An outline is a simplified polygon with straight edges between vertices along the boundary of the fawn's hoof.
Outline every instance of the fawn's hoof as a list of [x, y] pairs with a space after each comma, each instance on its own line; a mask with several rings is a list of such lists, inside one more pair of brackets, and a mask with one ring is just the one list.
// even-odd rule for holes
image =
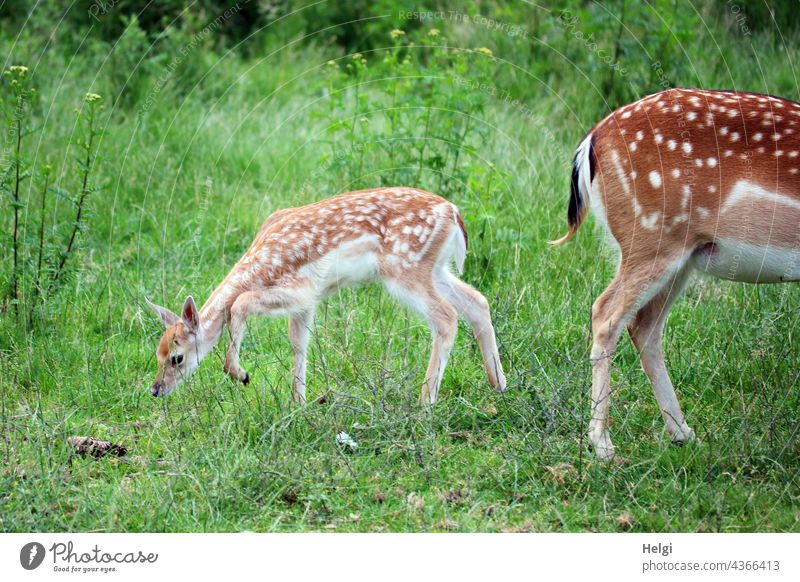
[[243, 385], [247, 386], [250, 382], [250, 378], [248, 373], [245, 372], [245, 377], [241, 380], [243, 384]]
[[508, 389], [507, 382], [505, 376], [501, 376], [493, 387], [494, 391], [501, 394], [506, 392]]
[[605, 461], [613, 461], [615, 458], [615, 448], [611, 441], [609, 433], [607, 430], [590, 430], [589, 435], [589, 444], [590, 448], [598, 459]]
[[696, 440], [696, 436], [694, 431], [690, 427], [684, 423], [672, 437], [672, 444], [678, 446], [682, 446], [686, 443]]

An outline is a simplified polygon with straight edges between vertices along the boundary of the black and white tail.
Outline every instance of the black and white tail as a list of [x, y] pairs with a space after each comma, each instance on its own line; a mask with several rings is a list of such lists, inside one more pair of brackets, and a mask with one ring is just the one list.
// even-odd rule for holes
[[588, 212], [589, 196], [591, 189], [591, 185], [595, 172], [596, 158], [594, 148], [594, 134], [590, 133], [580, 144], [576, 150], [573, 161], [570, 198], [568, 212], [569, 232], [561, 238], [550, 242], [549, 244], [558, 245], [565, 243], [573, 236], [580, 226]]

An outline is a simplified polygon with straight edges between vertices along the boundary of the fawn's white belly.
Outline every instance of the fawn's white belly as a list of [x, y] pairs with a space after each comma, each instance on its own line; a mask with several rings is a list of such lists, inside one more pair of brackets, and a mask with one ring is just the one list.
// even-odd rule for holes
[[302, 267], [304, 273], [323, 294], [331, 293], [342, 287], [374, 280], [378, 273], [378, 254], [380, 241], [378, 237], [373, 235], [366, 235], [346, 242], [331, 250], [319, 259]]
[[706, 245], [695, 252], [692, 259], [695, 267], [701, 271], [717, 277], [734, 281], [756, 283], [774, 283], [800, 280], [800, 249], [793, 249], [756, 245], [735, 241], [718, 240], [714, 243]]

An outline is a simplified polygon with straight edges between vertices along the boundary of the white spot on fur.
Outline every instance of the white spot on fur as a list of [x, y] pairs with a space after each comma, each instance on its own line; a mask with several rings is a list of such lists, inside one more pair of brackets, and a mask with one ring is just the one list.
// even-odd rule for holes
[[660, 216], [660, 212], [655, 212], [646, 217], [642, 216], [640, 219], [640, 223], [645, 229], [652, 230], [654, 229], [658, 220]]
[[655, 188], [661, 187], [662, 183], [662, 178], [659, 172], [651, 171], [648, 175], [649, 180], [651, 185]]
[[688, 201], [691, 195], [691, 190], [689, 185], [684, 185], [682, 188], [682, 193], [681, 208], [684, 209], [688, 206]]

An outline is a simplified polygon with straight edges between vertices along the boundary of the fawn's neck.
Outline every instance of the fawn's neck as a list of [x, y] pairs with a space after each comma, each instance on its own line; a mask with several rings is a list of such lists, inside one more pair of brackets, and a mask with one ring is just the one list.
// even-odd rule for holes
[[201, 349], [202, 358], [211, 351], [221, 338], [224, 326], [229, 320], [232, 305], [239, 296], [247, 290], [240, 285], [231, 283], [232, 275], [238, 270], [234, 268], [218, 287], [212, 293], [200, 310], [199, 316], [204, 336]]

